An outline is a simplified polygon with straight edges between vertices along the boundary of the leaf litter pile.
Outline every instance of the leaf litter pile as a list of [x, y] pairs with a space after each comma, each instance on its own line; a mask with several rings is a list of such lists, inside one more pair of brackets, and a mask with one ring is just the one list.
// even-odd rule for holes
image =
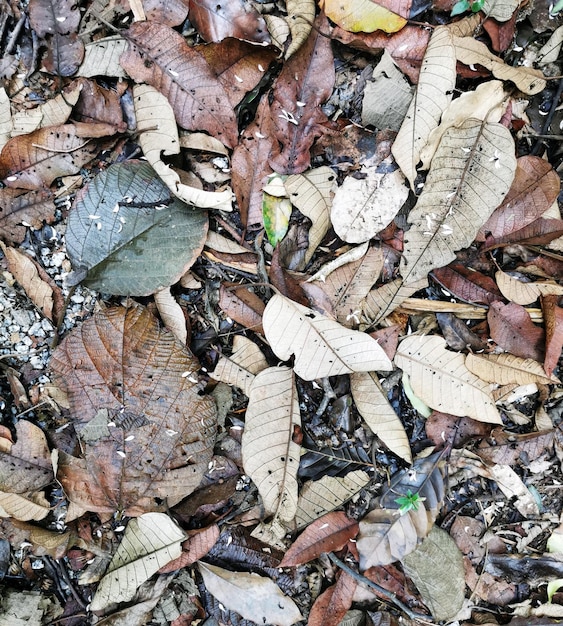
[[0, 245], [2, 249], [0, 430], [0, 624], [188, 624], [368, 626], [436, 623], [501, 625], [556, 624], [563, 618], [563, 438], [561, 368], [563, 341], [563, 221], [560, 210], [563, 6], [538, 0], [320, 0], [229, 0], [93, 0], [76, 5], [64, 0], [0, 0]]

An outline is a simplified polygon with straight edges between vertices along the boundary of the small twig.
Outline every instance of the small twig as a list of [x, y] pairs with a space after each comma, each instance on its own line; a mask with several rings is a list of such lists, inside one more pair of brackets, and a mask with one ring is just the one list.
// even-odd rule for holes
[[320, 417], [326, 410], [329, 404], [330, 400], [336, 398], [336, 395], [330, 384], [329, 377], [322, 378], [322, 384], [324, 395], [315, 414], [316, 417]]
[[432, 616], [417, 613], [413, 611], [408, 607], [391, 592], [375, 583], [366, 577], [360, 574], [347, 565], [332, 552], [326, 553], [331, 561], [352, 577], [362, 585], [384, 596], [393, 604], [406, 614], [411, 619], [424, 621], [428, 623], [434, 623]]

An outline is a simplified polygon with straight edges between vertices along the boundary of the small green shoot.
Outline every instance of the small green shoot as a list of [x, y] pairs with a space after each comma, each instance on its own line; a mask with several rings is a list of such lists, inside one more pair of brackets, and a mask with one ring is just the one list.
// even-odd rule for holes
[[559, 1], [554, 4], [554, 5], [550, 6], [549, 14], [551, 17], [555, 16], [560, 12], [563, 10], [563, 0], [559, 0]]
[[470, 10], [474, 13], [478, 12], [483, 8], [485, 0], [476, 0], [472, 2], [469, 0], [459, 0], [453, 7], [451, 13], [452, 17], [466, 12]]
[[420, 497], [418, 493], [413, 493], [409, 489], [406, 494], [406, 495], [396, 498], [395, 501], [399, 506], [399, 511], [402, 516], [411, 510], [418, 510], [420, 503], [424, 501], [427, 498]]

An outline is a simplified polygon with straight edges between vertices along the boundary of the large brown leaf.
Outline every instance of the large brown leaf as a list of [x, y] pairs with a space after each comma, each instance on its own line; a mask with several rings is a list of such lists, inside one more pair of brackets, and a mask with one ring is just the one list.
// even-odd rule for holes
[[136, 306], [131, 308], [116, 307], [97, 314], [67, 336], [53, 354], [51, 365], [58, 384], [68, 393], [74, 424], [82, 443], [83, 457], [77, 458], [61, 453], [58, 477], [70, 500], [87, 510], [110, 512], [120, 510], [131, 516], [162, 508], [165, 498], [171, 506], [197, 488], [211, 458], [215, 432], [215, 408], [210, 396], [200, 396], [201, 385], [197, 381], [198, 362], [169, 332], [160, 328], [155, 318], [144, 307]]
[[543, 363], [544, 349], [544, 330], [534, 325], [528, 313], [523, 306], [514, 303], [504, 304], [500, 302], [493, 302], [490, 307], [487, 318], [489, 325], [491, 338], [506, 351], [523, 358], [530, 358]]
[[494, 301], [502, 301], [502, 294], [494, 280], [478, 271], [473, 270], [460, 262], [456, 261], [442, 268], [435, 269], [432, 273], [432, 277], [456, 297], [467, 302], [489, 304]]
[[299, 174], [306, 170], [310, 163], [309, 151], [316, 137], [322, 133], [321, 125], [328, 119], [319, 106], [330, 96], [334, 84], [335, 76], [333, 57], [330, 41], [324, 34], [328, 28], [328, 22], [324, 16], [318, 16], [315, 22], [315, 26], [306, 42], [290, 59], [285, 65], [274, 86], [273, 93], [274, 98], [270, 108], [275, 130], [275, 135], [282, 147], [280, 154], [270, 158], [270, 164], [275, 171], [282, 174]]
[[227, 146], [232, 147], [237, 144], [238, 129], [233, 109], [225, 90], [200, 54], [188, 45], [183, 37], [171, 28], [155, 22], [138, 22], [133, 24], [125, 34], [129, 41], [129, 46], [126, 52], [121, 55], [120, 63], [130, 76], [138, 82], [144, 82], [156, 88], [167, 97], [174, 111], [178, 124], [187, 130], [205, 130], [222, 141]]
[[241, 0], [231, 0], [221, 3], [214, 0], [199, 0], [195, 2], [191, 2], [189, 6], [189, 18], [203, 39], [208, 42], [217, 42], [230, 37], [261, 43], [268, 42], [270, 38], [264, 19], [252, 4]]
[[53, 193], [48, 190], [33, 191], [28, 193], [16, 189], [2, 188], [0, 192], [0, 229], [0, 237], [10, 243], [20, 243], [24, 239], [26, 232], [26, 223], [37, 229], [41, 228], [43, 221], [50, 223], [54, 220], [55, 207]]

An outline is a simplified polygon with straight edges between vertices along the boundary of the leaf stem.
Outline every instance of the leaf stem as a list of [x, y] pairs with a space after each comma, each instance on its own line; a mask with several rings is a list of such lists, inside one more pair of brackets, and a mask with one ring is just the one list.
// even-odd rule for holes
[[417, 613], [413, 611], [408, 607], [391, 592], [354, 570], [332, 552], [328, 552], [327, 555], [331, 561], [361, 584], [384, 596], [392, 603], [396, 606], [412, 620], [421, 620], [430, 623], [435, 622], [431, 616]]

